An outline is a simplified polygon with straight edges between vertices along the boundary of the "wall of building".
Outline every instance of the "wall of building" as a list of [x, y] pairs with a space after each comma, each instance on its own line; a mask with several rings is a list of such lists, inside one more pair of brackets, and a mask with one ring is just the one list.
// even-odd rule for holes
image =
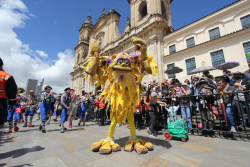
[[[241, 66], [233, 69], [232, 71], [245, 71], [247, 67], [247, 62], [246, 57], [243, 46], [243, 43], [250, 41], [248, 30], [244, 30], [235, 34], [227, 35], [227, 34], [233, 33], [242, 29], [241, 18], [250, 14], [250, 1], [244, 0], [246, 1], [240, 1], [235, 4], [220, 10], [219, 11], [199, 20], [168, 35], [163, 38], [164, 44], [164, 70], [166, 70], [168, 64], [176, 63], [174, 65], [184, 69], [183, 73], [176, 74], [176, 77], [182, 80], [186, 78], [190, 78], [190, 76], [187, 76], [186, 60], [191, 58], [195, 58], [196, 64], [196, 68], [203, 66], [205, 61], [205, 66], [212, 66], [212, 62], [210, 53], [222, 49], [224, 53], [225, 62], [230, 61], [235, 61], [239, 62]], [[222, 36], [228, 35], [227, 36], [220, 39], [210, 40], [209, 30], [210, 30], [219, 27], [221, 37]], [[194, 36], [195, 41], [195, 45], [201, 45], [186, 49], [187, 45], [186, 40]], [[176, 47], [176, 53], [170, 54], [169, 50], [169, 46], [173, 45], [177, 46]], [[221, 71], [216, 70], [216, 71], [211, 72], [213, 75], [218, 76], [222, 74]], [[165, 76], [167, 79], [168, 77], [166, 74]]]

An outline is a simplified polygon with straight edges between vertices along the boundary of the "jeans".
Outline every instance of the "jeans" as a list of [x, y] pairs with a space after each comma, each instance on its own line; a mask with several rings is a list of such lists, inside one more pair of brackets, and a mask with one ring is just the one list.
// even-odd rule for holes
[[227, 115], [228, 119], [230, 128], [231, 126], [235, 127], [234, 118], [233, 120], [232, 111], [232, 106], [230, 102], [228, 105], [227, 103], [226, 110]]
[[152, 134], [154, 134], [155, 120], [155, 113], [153, 112], [149, 112], [150, 120], [150, 128], [149, 128]]
[[234, 100], [233, 103], [234, 104], [236, 109], [238, 112], [238, 116], [239, 116], [242, 123], [245, 124], [246, 122], [245, 113], [244, 115], [244, 111], [245, 109], [248, 116], [248, 120], [250, 120], [250, 115], [248, 107], [246, 101], [242, 101]]
[[190, 107], [181, 107], [182, 116], [182, 120], [185, 116], [186, 117], [188, 125], [188, 131], [191, 131], [192, 129], [191, 115], [190, 111]]

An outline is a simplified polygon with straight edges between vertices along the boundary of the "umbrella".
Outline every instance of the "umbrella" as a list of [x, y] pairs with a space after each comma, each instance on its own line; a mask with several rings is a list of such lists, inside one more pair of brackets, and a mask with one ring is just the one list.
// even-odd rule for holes
[[204, 66], [202, 67], [197, 68], [193, 70], [192, 70], [190, 74], [194, 74], [206, 71], [209, 71], [216, 70], [214, 67], [210, 66]]
[[247, 55], [247, 58], [250, 58], [250, 51]]
[[168, 68], [165, 72], [167, 74], [174, 74], [179, 73], [183, 71], [184, 70], [178, 67], [172, 67]]
[[219, 65], [216, 69], [221, 70], [231, 69], [236, 67], [240, 65], [239, 64], [238, 62], [231, 61], [233, 62], [226, 62]]

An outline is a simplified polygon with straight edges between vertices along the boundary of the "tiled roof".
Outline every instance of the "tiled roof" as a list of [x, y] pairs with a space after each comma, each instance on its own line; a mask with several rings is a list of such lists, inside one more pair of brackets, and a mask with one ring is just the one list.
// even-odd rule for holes
[[172, 55], [171, 56], [175, 54], [186, 50], [189, 49], [202, 45], [210, 42], [213, 41], [217, 40], [230, 35], [240, 32], [247, 29], [250, 29], [250, 26], [245, 28], [232, 32], [218, 38], [207, 41], [196, 45], [192, 47], [186, 48], [171, 54], [165, 55], [164, 57], [168, 56]]
[[209, 16], [217, 12], [226, 8], [239, 2], [239, 1], [243, 1], [242, 0], [238, 0], [228, 5], [223, 7], [223, 8], [218, 9], [218, 10], [207, 15], [203, 17], [188, 24], [172, 32], [173, 33], [183, 28], [196, 22]]

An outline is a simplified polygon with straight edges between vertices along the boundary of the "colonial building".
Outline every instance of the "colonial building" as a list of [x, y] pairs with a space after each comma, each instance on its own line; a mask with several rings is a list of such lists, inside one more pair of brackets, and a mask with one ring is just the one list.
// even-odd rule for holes
[[[107, 15], [104, 9], [99, 19], [95, 25], [93, 25], [90, 14], [87, 21], [85, 21], [79, 31], [79, 40], [75, 50], [76, 52], [74, 70], [71, 74], [72, 78], [72, 86], [76, 91], [76, 93], [81, 95], [83, 91], [95, 93], [95, 82], [91, 85], [89, 79], [85, 80], [85, 72], [79, 67], [87, 65], [88, 62], [86, 58], [89, 54], [89, 40], [92, 38], [102, 41], [101, 48], [101, 55], [110, 56], [125, 51], [129, 54], [135, 54], [134, 46], [131, 41], [131, 37], [136, 36], [145, 40], [148, 45], [148, 54], [153, 55], [159, 67], [159, 75], [154, 77], [150, 75], [144, 77], [143, 82], [149, 82], [155, 80], [161, 82], [165, 79], [173, 77], [175, 75], [167, 75], [163, 73], [168, 67], [175, 66], [182, 67], [184, 71], [176, 75], [181, 81], [191, 76], [188, 76], [193, 69], [202, 66], [216, 66], [220, 63], [227, 61], [239, 61], [241, 66], [232, 70], [243, 71], [247, 69], [247, 65], [246, 52], [250, 52], [250, 29], [246, 28], [250, 23], [250, 1], [246, 0], [240, 0], [198, 20], [177, 30], [172, 29], [172, 23], [170, 5], [173, 0], [128, 0], [131, 6], [131, 22], [128, 17], [125, 31], [119, 35], [119, 22], [120, 14], [113, 9]], [[213, 71], [212, 74], [216, 76], [221, 75], [222, 71]]]

